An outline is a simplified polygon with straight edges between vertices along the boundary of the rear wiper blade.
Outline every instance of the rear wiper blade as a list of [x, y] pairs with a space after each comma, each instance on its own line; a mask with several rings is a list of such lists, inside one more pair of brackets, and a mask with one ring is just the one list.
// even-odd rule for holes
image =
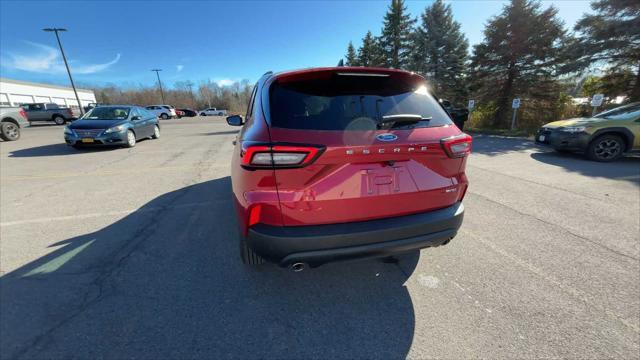
[[389, 123], [393, 124], [406, 123], [416, 123], [422, 121], [428, 121], [432, 119], [432, 117], [424, 117], [420, 115], [416, 114], [395, 114], [393, 115], [387, 115], [382, 117], [381, 121], [377, 122], [379, 127], [385, 124], [389, 124]]

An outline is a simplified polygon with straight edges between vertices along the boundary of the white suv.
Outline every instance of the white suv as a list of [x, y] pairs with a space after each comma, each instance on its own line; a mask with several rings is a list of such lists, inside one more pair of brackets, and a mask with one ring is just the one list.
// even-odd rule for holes
[[175, 118], [176, 117], [176, 113], [174, 107], [170, 105], [151, 105], [146, 107], [146, 109], [153, 113], [160, 118], [163, 119]]
[[227, 110], [220, 109], [214, 108], [207, 108], [209, 109], [201, 110], [199, 113], [200, 116], [226, 116], [227, 114]]

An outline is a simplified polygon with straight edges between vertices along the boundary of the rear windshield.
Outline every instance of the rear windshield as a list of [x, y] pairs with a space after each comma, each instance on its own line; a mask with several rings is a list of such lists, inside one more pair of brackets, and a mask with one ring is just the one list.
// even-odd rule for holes
[[406, 84], [390, 78], [358, 76], [342, 76], [336, 75], [327, 79], [307, 80], [273, 84], [270, 89], [270, 118], [272, 127], [296, 129], [323, 130], [370, 130], [379, 128], [384, 116], [405, 114], [412, 115], [419, 115], [425, 119], [417, 122], [398, 122], [392, 125], [394, 129], [406, 129], [441, 126], [451, 124], [449, 117], [432, 96], [427, 91], [425, 85]]

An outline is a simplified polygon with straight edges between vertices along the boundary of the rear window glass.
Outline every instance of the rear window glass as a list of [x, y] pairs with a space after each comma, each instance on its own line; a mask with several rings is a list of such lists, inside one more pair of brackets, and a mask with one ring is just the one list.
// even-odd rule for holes
[[447, 114], [427, 91], [424, 85], [407, 84], [391, 78], [359, 76], [344, 76], [336, 75], [329, 78], [281, 83], [275, 82], [270, 89], [270, 107], [269, 111], [272, 127], [317, 130], [369, 130], [376, 129], [385, 116], [405, 114], [422, 116], [426, 120], [412, 123], [398, 122], [393, 125], [393, 129], [406, 129], [441, 126], [452, 123]]

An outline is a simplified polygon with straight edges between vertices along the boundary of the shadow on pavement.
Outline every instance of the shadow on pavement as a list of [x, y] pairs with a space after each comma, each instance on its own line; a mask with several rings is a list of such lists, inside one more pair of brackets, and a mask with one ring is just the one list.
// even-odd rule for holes
[[553, 151], [547, 152], [537, 152], [530, 155], [535, 160], [551, 165], [563, 168], [568, 171], [575, 172], [592, 177], [599, 177], [612, 179], [629, 181], [640, 185], [640, 158], [636, 157], [624, 157], [614, 162], [606, 163], [591, 161], [585, 158], [582, 154], [568, 153], [562, 153]]
[[232, 134], [236, 134], [240, 131], [238, 130], [232, 130], [230, 131], [222, 131], [216, 132], [202, 133], [196, 134], [194, 135], [201, 136], [208, 136], [221, 135]]
[[89, 147], [78, 149], [74, 148], [63, 143], [46, 145], [11, 151], [8, 157], [41, 157], [52, 156], [75, 155], [93, 151], [105, 151], [117, 149], [120, 147]]
[[541, 147], [532, 141], [524, 138], [513, 138], [497, 136], [490, 136], [478, 134], [472, 134], [473, 138], [472, 152], [475, 153], [492, 156], [500, 155], [512, 152], [517, 152], [530, 149], [535, 149]]
[[381, 358], [405, 358], [412, 343], [415, 323], [413, 305], [404, 283], [418, 261], [418, 253], [402, 257], [399, 264], [384, 263], [378, 260], [333, 264], [296, 274], [270, 265], [253, 269], [243, 266], [239, 261], [235, 214], [232, 208], [229, 176], [190, 186], [159, 196], [136, 211], [100, 230], [65, 240], [51, 246], [53, 252], [0, 277], [1, 357], [48, 358]]

